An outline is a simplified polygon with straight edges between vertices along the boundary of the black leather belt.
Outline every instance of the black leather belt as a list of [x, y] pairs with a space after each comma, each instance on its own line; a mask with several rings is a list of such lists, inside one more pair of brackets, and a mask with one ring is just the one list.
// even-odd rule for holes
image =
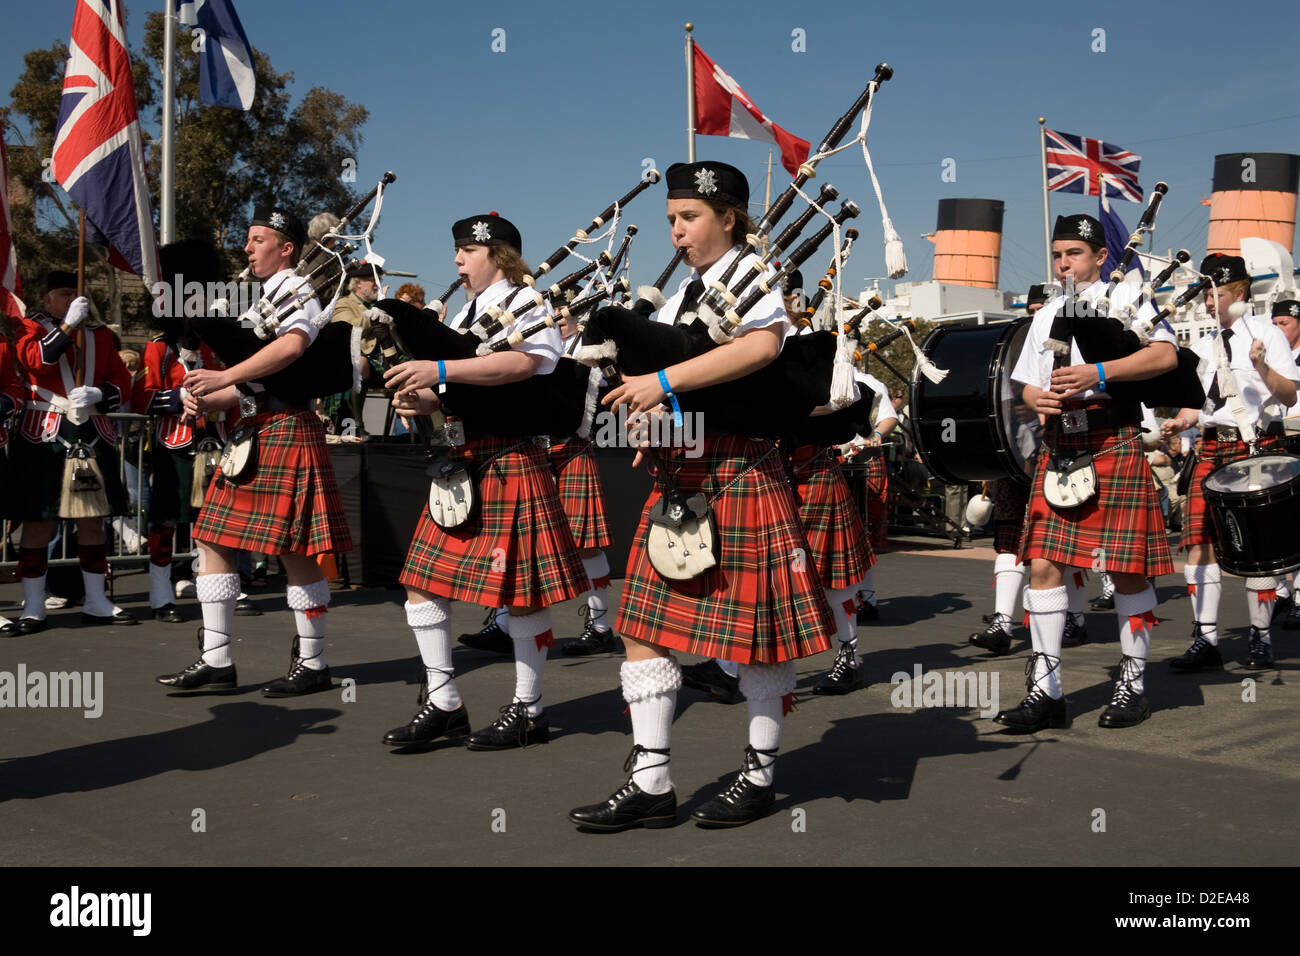
[[[1207, 426], [1203, 432], [1203, 437], [1207, 440], [1234, 442], [1241, 440], [1240, 433], [1236, 426]], [[1284, 428], [1281, 422], [1274, 422], [1257, 433], [1262, 436], [1279, 437], [1284, 437]]]
[[1062, 431], [1067, 435], [1102, 429], [1111, 429], [1139, 424], [1142, 418], [1140, 405], [1125, 403], [1111, 407], [1093, 408], [1065, 408], [1061, 416]]

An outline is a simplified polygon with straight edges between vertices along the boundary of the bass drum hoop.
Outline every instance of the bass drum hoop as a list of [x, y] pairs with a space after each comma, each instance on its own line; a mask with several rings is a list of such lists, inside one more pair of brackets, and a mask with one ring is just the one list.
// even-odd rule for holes
[[[1285, 575], [1300, 569], [1300, 542], [1291, 530], [1296, 524], [1281, 514], [1265, 522], [1250, 522], [1243, 528], [1243, 519], [1253, 511], [1274, 510], [1290, 502], [1296, 517], [1300, 517], [1300, 477], [1253, 491], [1219, 490], [1207, 484], [1214, 475], [1252, 460], [1249, 456], [1228, 462], [1211, 472], [1202, 483], [1202, 490], [1213, 535], [1218, 563], [1225, 572], [1243, 577], [1265, 577]], [[1263, 556], [1251, 556], [1247, 552], [1266, 549], [1248, 547], [1259, 532], [1271, 538], [1273, 530], [1278, 530], [1281, 539], [1291, 542], [1291, 553], [1268, 560]], [[1258, 457], [1273, 457], [1300, 461], [1300, 456], [1276, 449]]]
[[[1000, 470], [973, 468], [965, 473], [957, 471], [939, 450], [931, 447], [923, 426], [929, 390], [938, 387], [923, 377], [918, 364], [912, 369], [909, 411], [918, 451], [927, 469], [947, 485], [1010, 478], [1025, 486], [1030, 485], [1032, 472], [1037, 455], [1030, 456], [1023, 469], [1011, 445], [1011, 438], [1002, 419], [1002, 382], [1009, 379], [1014, 362], [1009, 354], [1014, 341], [1019, 337], [1023, 346], [1028, 337], [1031, 317], [1021, 317], [1007, 322], [992, 322], [981, 325], [959, 324], [940, 326], [927, 335], [921, 346], [922, 354], [933, 360], [933, 353], [946, 338], [966, 330], [985, 330], [998, 327], [1002, 329], [994, 345], [984, 389], [984, 419], [989, 433], [994, 439], [994, 451]], [[943, 447], [961, 448], [961, 442], [943, 442]]]

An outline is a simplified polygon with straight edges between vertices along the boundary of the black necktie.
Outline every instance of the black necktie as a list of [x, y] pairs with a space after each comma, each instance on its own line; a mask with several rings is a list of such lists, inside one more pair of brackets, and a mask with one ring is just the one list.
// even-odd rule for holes
[[477, 295], [470, 302], [470, 307], [466, 317], [461, 324], [460, 328], [468, 329], [472, 326], [476, 315]]
[[696, 277], [687, 285], [674, 324], [680, 324], [686, 314], [695, 310], [704, 291], [704, 284], [701, 278]]
[[[1211, 387], [1206, 397], [1213, 402], [1212, 408], [1216, 411], [1224, 406], [1226, 399], [1220, 395], [1216, 362], [1216, 371], [1213, 378]], [[1231, 360], [1230, 341], [1233, 332], [1229, 329], [1224, 329], [1221, 334], [1224, 351], [1230, 365]]]

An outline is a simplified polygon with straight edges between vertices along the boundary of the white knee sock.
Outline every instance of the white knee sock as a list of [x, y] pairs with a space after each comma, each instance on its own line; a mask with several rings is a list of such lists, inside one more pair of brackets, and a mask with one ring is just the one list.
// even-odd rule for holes
[[1149, 585], [1139, 594], [1115, 593], [1115, 610], [1118, 622], [1122, 654], [1131, 660], [1122, 664], [1121, 679], [1128, 679], [1136, 693], [1144, 692], [1143, 674], [1151, 642], [1151, 629], [1154, 625], [1152, 612], [1157, 604], [1157, 599], [1153, 588]]
[[1066, 567], [1065, 574], [1065, 584], [1067, 591], [1068, 614], [1075, 624], [1083, 624], [1083, 610], [1086, 593], [1086, 572]]
[[542, 609], [527, 615], [513, 615], [510, 621], [510, 634], [514, 647], [516, 666], [516, 681], [515, 700], [529, 702], [527, 713], [531, 718], [542, 714], [542, 676], [548, 650], [554, 641], [551, 631], [551, 617], [549, 609]]
[[171, 565], [158, 565], [151, 562], [148, 566], [149, 570], [149, 598], [151, 608], [156, 610], [168, 604], [173, 604], [175, 600], [171, 580]]
[[873, 606], [877, 605], [877, 595], [874, 582], [874, 566], [867, 571], [866, 575], [857, 587], [858, 593], [863, 602], [867, 603]]
[[235, 573], [199, 574], [195, 579], [196, 597], [200, 603], [203, 619], [204, 661], [212, 667], [227, 667], [232, 663], [231, 648], [231, 631], [235, 605], [239, 594], [239, 576]]
[[1037, 590], [1026, 587], [1022, 596], [1023, 604], [1029, 615], [1031, 639], [1035, 651], [1039, 652], [1033, 677], [1036, 686], [1043, 688], [1052, 699], [1060, 699], [1063, 695], [1060, 671], [1060, 658], [1068, 603], [1067, 590], [1064, 585], [1056, 588]]
[[462, 706], [462, 700], [455, 681], [450, 628], [450, 605], [448, 599], [436, 597], [429, 601], [416, 604], [407, 601], [404, 606], [408, 623], [415, 635], [427, 676], [427, 684], [431, 701], [442, 711], [452, 711]]
[[1291, 596], [1291, 589], [1290, 582], [1285, 575], [1276, 576], [1275, 583], [1275, 587], [1276, 595], [1278, 600], [1284, 600]]
[[[623, 695], [628, 704], [632, 722], [634, 743], [650, 750], [669, 750], [671, 741], [671, 730], [677, 694], [682, 684], [680, 667], [672, 656], [622, 663], [620, 673]], [[644, 791], [651, 794], [663, 794], [672, 789], [669, 753], [638, 753], [632, 772], [632, 780]]]
[[1015, 554], [1007, 553], [997, 553], [995, 560], [995, 613], [1004, 616], [1010, 621], [1015, 622], [1015, 605], [1023, 584], [1025, 565], [1019, 562]]
[[857, 636], [855, 589], [851, 588], [835, 589], [825, 589], [826, 598], [837, 627], [837, 636], [841, 651], [848, 647], [852, 651], [855, 666], [859, 662]]
[[755, 785], [766, 787], [772, 785], [774, 777], [775, 752], [779, 747], [784, 721], [783, 697], [793, 692], [796, 680], [795, 669], [792, 660], [778, 664], [745, 664], [740, 668], [740, 688], [747, 701], [749, 717], [749, 744], [757, 753], [760, 768], [744, 771], [746, 778]]
[[1185, 578], [1194, 608], [1194, 620], [1200, 623], [1199, 635], [1212, 645], [1218, 645], [1217, 616], [1222, 590], [1220, 565], [1215, 563], [1206, 565], [1186, 565], [1184, 571]]
[[287, 604], [294, 612], [299, 642], [299, 655], [304, 665], [310, 669], [321, 670], [327, 668], [324, 656], [326, 631], [326, 615], [330, 598], [328, 583], [323, 578], [305, 586], [289, 585], [286, 590]]
[[1276, 601], [1276, 578], [1248, 577], [1245, 582], [1245, 593], [1250, 624], [1259, 634], [1265, 644], [1271, 643], [1270, 628], [1273, 608]]
[[596, 557], [583, 559], [583, 565], [592, 588], [587, 593], [586, 600], [592, 625], [597, 631], [606, 632], [610, 630], [610, 623], [608, 616], [607, 594], [609, 583], [610, 568], [605, 554], [603, 550]]
[[24, 598], [24, 606], [20, 618], [44, 621], [47, 613], [45, 602], [47, 578], [44, 574], [38, 577], [25, 577], [21, 579]]

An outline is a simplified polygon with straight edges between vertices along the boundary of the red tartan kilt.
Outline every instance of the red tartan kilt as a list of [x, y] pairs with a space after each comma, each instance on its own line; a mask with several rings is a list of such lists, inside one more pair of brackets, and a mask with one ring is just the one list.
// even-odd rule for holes
[[[772, 453], [712, 504], [718, 565], [690, 582], [665, 582], [652, 568], [645, 547], [649, 510], [661, 497], [657, 489], [651, 493], [631, 545], [616, 630], [628, 638], [673, 649], [745, 663], [775, 663], [814, 655], [830, 648], [835, 626], [799, 523], [797, 511], [778, 454]], [[773, 448], [770, 442], [736, 437], [706, 438], [702, 456], [690, 460], [680, 449], [665, 456], [687, 496], [703, 491], [710, 497]]]
[[887, 507], [888, 475], [884, 455], [878, 454], [873, 457], [860, 460], [865, 467], [867, 522], [871, 546], [877, 550], [884, 548], [888, 542], [888, 520]]
[[424, 506], [399, 581], [405, 586], [445, 598], [484, 605], [541, 608], [578, 597], [587, 591], [587, 577], [568, 522], [560, 504], [554, 480], [545, 453], [529, 439], [492, 437], [475, 441], [452, 451], [452, 458], [479, 464], [510, 448], [483, 471], [480, 465], [470, 467], [476, 478], [477, 507], [468, 523], [448, 531], [433, 522]]
[[1098, 492], [1092, 500], [1077, 508], [1058, 512], [1047, 503], [1042, 490], [1049, 462], [1046, 444], [1040, 452], [1029, 510], [1026, 514], [1020, 555], [1022, 562], [1038, 558], [1073, 567], [1155, 576], [1174, 572], [1157, 491], [1134, 425], [1117, 429], [1095, 429], [1079, 435], [1062, 435], [1058, 440], [1057, 449], [1064, 454], [1091, 452], [1095, 455], [1127, 438], [1134, 440], [1093, 460], [1097, 471]]
[[[1216, 469], [1229, 462], [1249, 456], [1249, 447], [1244, 441], [1226, 442], [1203, 438], [1201, 454], [1196, 463], [1191, 484], [1183, 509], [1183, 528], [1179, 546], [1179, 551], [1184, 551], [1195, 545], [1214, 544], [1212, 523], [1208, 516], [1203, 490], [1204, 479]], [[1285, 441], [1282, 436], [1260, 435], [1257, 440], [1257, 448], [1260, 452], [1285, 450]]]
[[255, 471], [250, 479], [238, 485], [225, 481], [219, 468], [210, 485], [192, 535], [195, 540], [260, 553], [311, 556], [318, 554], [349, 551], [352, 544], [321, 423], [313, 413], [303, 410], [279, 410], [260, 413], [255, 420], [258, 430]]
[[796, 482], [795, 493], [799, 508], [799, 519], [824, 588], [833, 590], [855, 587], [876, 561], [855, 502], [838, 464], [827, 449], [804, 445], [793, 452], [791, 463]]
[[592, 443], [588, 440], [575, 439], [570, 441], [552, 445], [549, 454], [550, 464], [555, 473], [561, 507], [567, 516], [575, 541], [580, 549], [610, 547], [612, 540], [605, 514], [604, 493]]
[[990, 483], [988, 493], [994, 504], [993, 521], [994, 550], [998, 553], [1019, 554], [1025, 517], [1029, 501], [1030, 486], [1009, 478], [1002, 478]]

